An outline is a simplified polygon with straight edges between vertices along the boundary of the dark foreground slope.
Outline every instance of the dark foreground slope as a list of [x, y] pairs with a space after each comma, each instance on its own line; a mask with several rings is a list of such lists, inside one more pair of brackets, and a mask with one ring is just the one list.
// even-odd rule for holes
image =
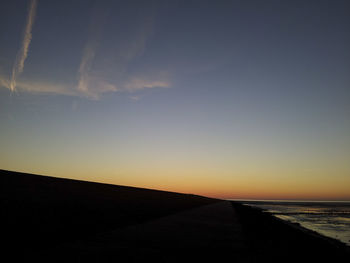
[[10, 259], [3, 262], [181, 262], [346, 262], [350, 259], [349, 249], [341, 243], [321, 236], [296, 226], [289, 224], [261, 211], [238, 203], [191, 195], [145, 189], [87, 182], [12, 172], [0, 170], [1, 242], [0, 257]]
[[35, 252], [43, 251], [68, 242], [90, 238], [99, 233], [145, 222], [192, 208], [217, 202], [218, 200], [200, 196], [153, 190], [88, 182], [13, 172], [0, 170], [1, 239], [3, 244], [2, 251], [11, 254], [14, 258]]
[[238, 220], [241, 224], [248, 242], [250, 253], [250, 262], [315, 262], [319, 263], [324, 262], [349, 262], [350, 258], [350, 252], [348, 247], [339, 241], [322, 236], [312, 231], [305, 229], [298, 225], [286, 222], [275, 217], [268, 213], [264, 212], [260, 209], [241, 204], [237, 202], [231, 202], [236, 212]]
[[199, 262], [203, 263], [210, 262], [247, 262], [249, 252], [245, 244], [245, 238], [238, 223], [230, 202], [226, 201], [222, 201], [211, 204], [198, 207], [143, 223], [117, 229], [100, 234], [94, 238], [65, 244], [57, 247], [47, 253], [40, 258], [40, 262], [95, 262], [150, 262], [154, 263], [177, 262]]

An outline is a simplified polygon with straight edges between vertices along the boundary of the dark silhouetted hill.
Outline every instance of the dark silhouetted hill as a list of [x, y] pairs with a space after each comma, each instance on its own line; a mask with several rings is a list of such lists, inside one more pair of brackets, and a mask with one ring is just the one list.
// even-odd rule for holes
[[45, 250], [63, 243], [91, 237], [99, 233], [144, 222], [189, 209], [216, 202], [219, 200], [193, 195], [131, 187], [97, 183], [29, 174], [0, 170], [0, 179], [1, 191], [0, 195], [1, 209], [1, 235], [5, 245], [2, 250], [19, 255], [34, 251]]

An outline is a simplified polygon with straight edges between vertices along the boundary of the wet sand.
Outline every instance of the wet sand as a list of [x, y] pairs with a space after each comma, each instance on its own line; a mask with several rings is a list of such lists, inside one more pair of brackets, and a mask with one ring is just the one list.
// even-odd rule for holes
[[3, 248], [3, 254], [11, 257], [13, 262], [20, 260], [40, 262], [255, 262], [346, 262], [349, 258], [349, 249], [341, 243], [321, 236], [295, 225], [287, 223], [261, 211], [238, 203], [188, 194], [183, 194], [131, 187], [110, 185], [12, 172], [0, 170], [0, 179], [1, 191], [0, 198], [2, 211], [1, 226], [2, 239], [7, 243]]
[[341, 262], [347, 262], [350, 258], [350, 252], [349, 247], [337, 240], [326, 237], [310, 230], [304, 228], [297, 224], [289, 223], [275, 217], [268, 213], [264, 212], [260, 209], [241, 204], [238, 202], [231, 202], [237, 213], [238, 220], [241, 224], [249, 244], [248, 243], [251, 253], [251, 262]]

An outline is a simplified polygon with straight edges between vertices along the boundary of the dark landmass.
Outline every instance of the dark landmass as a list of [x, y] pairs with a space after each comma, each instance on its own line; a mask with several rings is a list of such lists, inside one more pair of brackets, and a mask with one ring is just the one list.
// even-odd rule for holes
[[227, 201], [221, 201], [191, 209], [143, 223], [130, 226], [99, 234], [94, 238], [64, 244], [53, 249], [48, 254], [43, 256], [42, 262], [48, 262], [53, 257], [49, 255], [56, 255], [55, 262], [66, 262], [68, 258], [70, 262], [184, 262], [225, 262], [229, 261], [240, 262], [247, 262], [247, 255], [249, 255], [249, 251], [245, 241], [245, 237], [240, 226], [236, 219], [232, 205]]
[[239, 203], [193, 195], [130, 187], [96, 183], [34, 175], [0, 170], [1, 239], [3, 244], [1, 252], [3, 258], [10, 256], [9, 262], [154, 262], [319, 262], [347, 262], [350, 258], [349, 248], [340, 242], [322, 236], [293, 224], [288, 223], [260, 210]]
[[114, 229], [141, 223], [185, 210], [219, 201], [219, 200], [200, 196], [130, 187], [105, 184], [58, 178], [0, 170], [1, 239], [6, 242], [1, 251], [10, 253], [15, 257], [43, 251], [63, 243], [92, 237], [101, 232], [105, 232]]
[[238, 202], [231, 202], [237, 214], [238, 220], [241, 224], [248, 241], [248, 245], [251, 250], [251, 262], [347, 262], [350, 258], [350, 253], [349, 248], [343, 243], [337, 240], [323, 236], [313, 231], [303, 228], [299, 224], [289, 223], [275, 217], [269, 213], [265, 212], [261, 209], [242, 204]]

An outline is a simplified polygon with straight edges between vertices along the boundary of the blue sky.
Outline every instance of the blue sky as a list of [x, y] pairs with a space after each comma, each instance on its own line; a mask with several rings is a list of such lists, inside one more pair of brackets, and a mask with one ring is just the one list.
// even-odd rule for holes
[[323, 198], [350, 198], [350, 193], [343, 185], [350, 185], [350, 135], [349, 76], [350, 62], [349, 3], [344, 1], [6, 1], [1, 4], [0, 19], [0, 53], [0, 118], [1, 168], [81, 179], [230, 197]]

